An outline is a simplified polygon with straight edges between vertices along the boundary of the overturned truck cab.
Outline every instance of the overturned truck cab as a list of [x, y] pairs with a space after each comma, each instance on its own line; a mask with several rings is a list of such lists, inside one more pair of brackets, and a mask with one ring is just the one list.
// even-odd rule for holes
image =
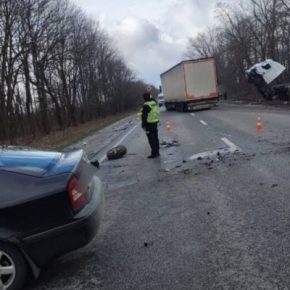
[[[262, 95], [264, 99], [268, 100], [272, 100], [278, 91], [275, 87], [277, 86], [271, 86], [272, 82], [276, 79], [284, 72], [286, 68], [281, 64], [270, 59], [264, 61], [256, 64], [246, 71], [246, 75], [248, 82], [253, 84], [261, 95]], [[284, 84], [279, 84], [280, 88], [284, 88]]]

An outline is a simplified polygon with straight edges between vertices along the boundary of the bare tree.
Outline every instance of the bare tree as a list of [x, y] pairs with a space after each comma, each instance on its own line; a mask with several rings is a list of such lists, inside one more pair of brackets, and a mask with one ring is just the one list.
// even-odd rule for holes
[[290, 59], [290, 25], [289, 2], [284, 0], [250, 0], [246, 9], [242, 9], [238, 7], [231, 7], [224, 5], [220, 5], [218, 10], [221, 23], [218, 27], [209, 30], [193, 39], [189, 39], [189, 44], [191, 56], [198, 57], [215, 56], [218, 66], [218, 73], [220, 82], [225, 85], [230, 91], [235, 92], [248, 89], [245, 80], [245, 70], [253, 64], [267, 58], [271, 58], [284, 64], [288, 69], [290, 66], [289, 57]]
[[126, 110], [137, 105], [138, 96], [146, 85], [141, 81], [137, 81], [131, 71], [115, 49], [106, 33], [100, 29], [98, 23], [90, 19], [78, 8], [65, 0], [0, 0], [0, 140], [9, 140], [13, 142], [15, 137], [20, 135], [34, 138], [39, 134], [46, 134], [55, 129], [60, 129], [102, 116]]

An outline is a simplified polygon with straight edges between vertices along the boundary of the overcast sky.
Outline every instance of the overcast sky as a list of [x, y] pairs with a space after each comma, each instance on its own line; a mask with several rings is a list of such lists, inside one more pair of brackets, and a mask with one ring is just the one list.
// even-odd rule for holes
[[148, 83], [152, 83], [157, 86], [160, 84], [160, 74], [182, 60], [186, 59], [186, 53], [188, 38], [194, 36], [208, 26], [211, 26], [216, 20], [214, 10], [218, 0], [71, 0], [85, 10], [89, 16], [99, 21], [101, 25], [109, 34], [116, 44], [117, 48], [125, 59], [130, 68], [134, 71], [138, 78], [142, 79]]

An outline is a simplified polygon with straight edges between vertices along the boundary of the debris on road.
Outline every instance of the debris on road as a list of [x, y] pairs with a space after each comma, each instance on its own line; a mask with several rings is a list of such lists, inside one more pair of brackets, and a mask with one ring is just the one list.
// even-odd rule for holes
[[111, 149], [107, 152], [107, 156], [108, 160], [113, 160], [121, 158], [127, 153], [127, 150], [125, 146], [121, 145], [117, 146]]
[[90, 163], [94, 166], [98, 168], [100, 167], [100, 164], [98, 160], [91, 160]]
[[162, 141], [160, 145], [162, 148], [166, 148], [175, 146], [179, 146], [180, 145], [178, 141], [177, 140], [174, 140], [170, 141], [166, 142], [168, 141]]
[[144, 247], [146, 247], [153, 246], [153, 242], [144, 242]]
[[193, 171], [190, 169], [186, 169], [181, 172], [186, 175], [191, 173]]
[[271, 188], [272, 187], [273, 188], [278, 187], [278, 184], [272, 184]]

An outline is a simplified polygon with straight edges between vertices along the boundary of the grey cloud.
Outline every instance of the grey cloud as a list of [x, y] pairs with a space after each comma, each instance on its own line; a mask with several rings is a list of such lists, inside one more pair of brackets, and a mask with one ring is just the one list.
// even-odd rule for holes
[[[142, 78], [159, 85], [159, 74], [181, 60], [185, 57], [187, 42], [188, 38], [195, 35], [213, 22], [213, 10], [219, 0], [149, 0], [145, 1], [141, 0], [123, 0], [122, 3], [112, 0], [73, 0], [79, 5], [85, 7], [87, 11], [98, 11], [99, 18], [104, 28], [108, 31], [116, 46], [134, 71]], [[235, 2], [235, 0], [222, 0], [225, 1]]]
[[114, 30], [115, 32], [115, 36], [120, 42], [124, 44], [131, 45], [136, 48], [136, 47], [145, 46], [159, 41], [159, 31], [153, 24], [148, 21], [144, 19], [129, 17], [131, 18], [126, 18], [122, 21], [118, 23]]

